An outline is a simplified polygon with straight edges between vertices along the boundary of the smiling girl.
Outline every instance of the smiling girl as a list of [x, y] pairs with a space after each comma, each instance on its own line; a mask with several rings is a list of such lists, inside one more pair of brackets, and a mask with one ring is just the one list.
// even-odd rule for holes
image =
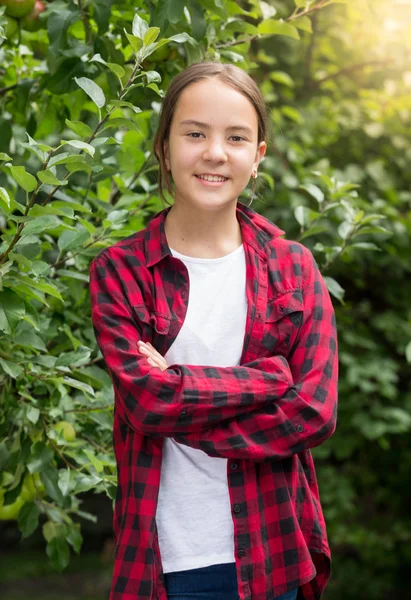
[[327, 289], [311, 253], [303, 245], [283, 239], [284, 232], [238, 200], [266, 152], [266, 113], [262, 95], [246, 72], [232, 65], [206, 62], [191, 65], [173, 80], [164, 101], [154, 145], [160, 166], [160, 192], [169, 191], [174, 203], [155, 216], [145, 229], [102, 251], [92, 263], [90, 284], [93, 322], [97, 340], [112, 378], [115, 394], [114, 445], [119, 474], [114, 521], [117, 551], [110, 600], [319, 600], [330, 575], [330, 553], [310, 449], [324, 442], [335, 430], [337, 398], [337, 343], [334, 313]]

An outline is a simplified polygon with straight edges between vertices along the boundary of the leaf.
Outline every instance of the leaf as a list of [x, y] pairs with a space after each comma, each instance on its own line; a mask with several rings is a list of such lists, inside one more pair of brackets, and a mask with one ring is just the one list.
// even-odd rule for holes
[[55, 186], [58, 185], [67, 185], [68, 181], [67, 180], [61, 181], [56, 177], [50, 169], [40, 171], [36, 173], [40, 181], [43, 183]]
[[18, 517], [18, 525], [20, 530], [22, 534], [23, 539], [29, 536], [37, 529], [39, 522], [39, 518], [40, 512], [38, 508], [35, 503], [31, 502], [24, 504], [20, 510]]
[[0, 365], [6, 374], [15, 379], [21, 375], [24, 369], [19, 365], [13, 362], [7, 360], [3, 358], [0, 358]]
[[[98, 53], [93, 56], [90, 60], [90, 62], [98, 62], [108, 67], [116, 76], [120, 78], [124, 76], [125, 75], [125, 71], [123, 67], [115, 63], [108, 63], [103, 59], [102, 58], [100, 54]], [[86, 135], [91, 136], [92, 132], [90, 128], [90, 133]]]
[[70, 529], [67, 536], [67, 540], [77, 554], [80, 553], [81, 548], [83, 540], [80, 530], [80, 524], [74, 524], [70, 525]]
[[135, 53], [139, 52], [143, 46], [143, 41], [140, 37], [134, 36], [130, 34], [124, 29], [125, 34], [131, 46]]
[[58, 240], [58, 246], [61, 251], [65, 251], [82, 246], [85, 241], [89, 239], [90, 235], [87, 230], [75, 230], [73, 231], [67, 230], [63, 231]]
[[55, 364], [55, 367], [64, 366], [79, 366], [87, 362], [90, 356], [91, 352], [89, 348], [85, 347], [80, 347], [77, 351], [69, 352], [60, 354]]
[[92, 129], [86, 124], [80, 121], [71, 121], [67, 119], [66, 118], [65, 122], [69, 129], [73, 131], [75, 134], [80, 136], [81, 137], [90, 137], [92, 134]]
[[273, 19], [269, 19], [262, 22], [258, 25], [258, 32], [263, 35], [282, 35], [290, 37], [294, 39], [301, 39], [297, 29], [293, 26], [283, 21]]
[[368, 227], [364, 227], [360, 229], [356, 232], [353, 237], [357, 237], [359, 235], [369, 234], [376, 233], [381, 233], [390, 234], [391, 236], [391, 232], [385, 228], [381, 226], [370, 226]]
[[156, 41], [160, 32], [160, 28], [158, 27], [150, 27], [146, 32], [144, 35], [144, 46], [148, 46]]
[[110, 103], [115, 106], [124, 107], [130, 108], [132, 110], [136, 113], [140, 113], [143, 111], [138, 107], [137, 107], [130, 102], [122, 100], [110, 100]]
[[133, 36], [134, 36], [143, 40], [145, 35], [149, 28], [149, 26], [145, 20], [144, 20], [136, 13], [133, 20], [132, 26], [132, 30]]
[[53, 452], [44, 442], [38, 441], [33, 444], [31, 448], [31, 452], [28, 459], [26, 464], [28, 471], [32, 474], [37, 472], [40, 473], [44, 470], [50, 465], [53, 460], [54, 456]]
[[405, 356], [408, 363], [411, 364], [411, 342], [409, 342], [406, 347], [405, 350]]
[[64, 141], [60, 142], [63, 144], [67, 144], [78, 149], [84, 150], [86, 152], [91, 156], [94, 156], [95, 150], [95, 148], [89, 144], [85, 142], [78, 140], [69, 140], [68, 141]]
[[120, 79], [125, 75], [125, 71], [123, 67], [122, 66], [115, 63], [113, 63], [109, 62], [108, 64], [107, 62], [107, 67]]
[[326, 284], [327, 288], [330, 293], [331, 294], [339, 300], [340, 300], [342, 304], [344, 304], [343, 299], [345, 292], [345, 291], [336, 280], [328, 276], [324, 276], [324, 280]]
[[41, 472], [40, 475], [46, 491], [49, 496], [58, 503], [62, 504], [64, 500], [62, 493], [58, 485], [58, 472], [56, 468], [50, 465], [44, 468]]
[[287, 117], [291, 120], [299, 124], [303, 122], [303, 118], [301, 114], [298, 110], [291, 106], [283, 105], [280, 110]]
[[40, 410], [37, 408], [33, 406], [29, 406], [27, 410], [26, 415], [28, 419], [31, 423], [35, 424], [37, 423], [40, 416]]
[[369, 242], [358, 242], [353, 244], [352, 244], [348, 247], [353, 248], [357, 248], [361, 249], [377, 251], [381, 251], [381, 250], [376, 244]]
[[7, 153], [1, 152], [0, 153], [0, 161], [12, 161], [13, 159]]
[[95, 103], [98, 108], [104, 107], [106, 101], [104, 93], [102, 89], [93, 81], [88, 78], [84, 77], [79, 77], [81, 78], [74, 77], [74, 79], [77, 84], [91, 99]]
[[61, 223], [60, 219], [54, 215], [46, 215], [37, 217], [27, 223], [22, 231], [21, 235], [21, 239], [30, 235], [37, 234], [44, 232], [44, 231], [57, 228]]
[[311, 33], [313, 32], [312, 27], [312, 23], [309, 17], [307, 16], [303, 16], [293, 20], [293, 25], [299, 29]]
[[15, 180], [26, 192], [30, 192], [34, 190], [37, 186], [37, 182], [36, 178], [32, 175], [26, 172], [25, 168], [22, 166], [9, 166], [12, 176]]
[[339, 225], [338, 230], [338, 235], [344, 240], [348, 239], [353, 231], [353, 224], [347, 221], [344, 221]]
[[56, 570], [61, 571], [67, 567], [69, 563], [70, 553], [68, 545], [65, 538], [58, 536], [52, 538], [50, 542], [47, 544], [46, 551], [50, 559], [51, 564]]
[[153, 82], [160, 83], [162, 79], [160, 74], [156, 71], [149, 71], [144, 73], [147, 79], [147, 82], [148, 84]]
[[290, 87], [294, 87], [295, 83], [294, 81], [289, 74], [283, 71], [272, 71], [269, 76], [271, 80], [287, 86]]
[[6, 205], [9, 209], [10, 207], [10, 198], [8, 193], [6, 189], [2, 187], [0, 187], [0, 199], [5, 202]]
[[63, 377], [63, 382], [70, 386], [80, 390], [94, 397], [95, 393], [93, 388], [87, 384], [67, 376]]
[[71, 485], [71, 475], [72, 471], [68, 468], [66, 469], [60, 469], [59, 472], [59, 480], [58, 484], [61, 491], [64, 497], [66, 497], [71, 490], [72, 486]]
[[24, 301], [13, 291], [5, 288], [0, 294], [0, 330], [8, 334], [12, 333], [17, 325], [24, 317], [26, 309], [25, 308]]
[[91, 465], [92, 464], [98, 473], [102, 472], [104, 470], [104, 466], [102, 462], [95, 457], [94, 453], [90, 450], [83, 450], [84, 453], [90, 461]]
[[301, 227], [305, 227], [308, 223], [309, 222], [308, 213], [309, 209], [306, 207], [301, 205], [294, 208], [294, 215], [297, 221]]
[[313, 235], [316, 235], [323, 232], [329, 231], [329, 227], [317, 225], [312, 227], [305, 231], [301, 237], [298, 239], [302, 240], [307, 238]]
[[317, 186], [313, 184], [309, 183], [307, 184], [301, 185], [300, 188], [304, 190], [308, 193], [320, 204], [324, 201], [324, 194], [322, 190]]

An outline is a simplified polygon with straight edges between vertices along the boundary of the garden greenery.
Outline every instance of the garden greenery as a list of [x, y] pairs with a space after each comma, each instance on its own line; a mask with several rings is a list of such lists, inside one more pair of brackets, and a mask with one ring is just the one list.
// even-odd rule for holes
[[[59, 0], [37, 2], [23, 18], [10, 17], [10, 1], [0, 12], [0, 519], [16, 519], [23, 538], [41, 528], [51, 563], [60, 570], [69, 565], [70, 551], [81, 552], [81, 519], [96, 519], [82, 509], [82, 494], [89, 491], [115, 496], [116, 474], [112, 443], [113, 390], [94, 337], [89, 310], [88, 275], [90, 262], [101, 249], [143, 228], [151, 216], [164, 208], [158, 192], [158, 166], [151, 147], [163, 96], [171, 78], [187, 65], [204, 59], [235, 63], [248, 71], [260, 86], [269, 108], [270, 130], [267, 156], [261, 165], [253, 207], [312, 250], [335, 302], [340, 340], [340, 407], [337, 433], [314, 452], [336, 570], [327, 598], [360, 598], [367, 587], [367, 600], [381, 600], [405, 586], [404, 565], [410, 562], [410, 519], [405, 500], [410, 469], [411, 392], [410, 388], [411, 336], [411, 209], [411, 69], [411, 6], [398, 1], [264, 0]], [[249, 203], [251, 189], [239, 200]]]

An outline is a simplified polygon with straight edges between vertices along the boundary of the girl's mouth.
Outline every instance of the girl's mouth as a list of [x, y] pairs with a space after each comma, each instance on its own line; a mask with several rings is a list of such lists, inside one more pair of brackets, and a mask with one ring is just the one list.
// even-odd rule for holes
[[223, 176], [209, 175], [195, 175], [195, 176], [201, 184], [206, 186], [209, 187], [219, 187], [223, 185], [224, 183], [228, 181], [228, 178]]

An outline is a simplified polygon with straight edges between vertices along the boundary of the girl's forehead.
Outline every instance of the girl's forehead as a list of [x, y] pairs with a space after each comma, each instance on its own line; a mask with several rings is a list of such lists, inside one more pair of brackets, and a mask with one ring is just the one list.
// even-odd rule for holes
[[205, 120], [214, 122], [240, 119], [246, 121], [249, 126], [258, 126], [258, 119], [256, 111], [250, 100], [243, 94], [229, 85], [214, 77], [190, 84], [181, 94], [175, 109], [174, 119], [177, 124], [183, 120], [190, 119], [201, 121]]

